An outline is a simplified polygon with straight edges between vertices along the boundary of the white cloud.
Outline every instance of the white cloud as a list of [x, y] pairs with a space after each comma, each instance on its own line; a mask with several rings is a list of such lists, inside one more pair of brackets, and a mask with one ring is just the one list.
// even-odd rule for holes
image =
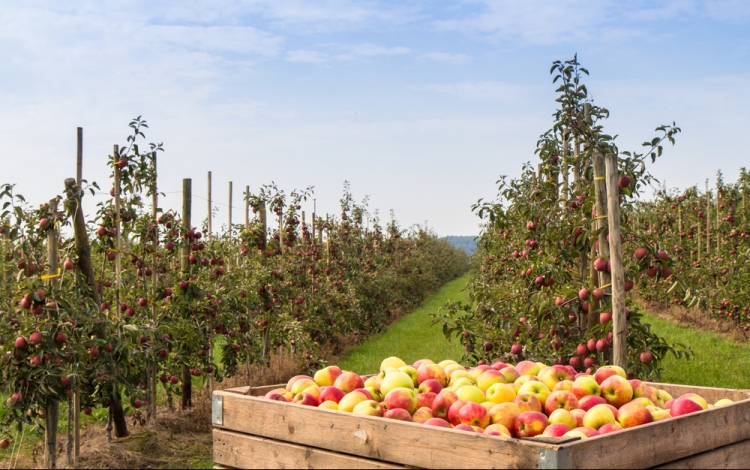
[[168, 44], [176, 47], [211, 52], [233, 52], [241, 54], [259, 54], [263, 56], [273, 56], [277, 55], [283, 43], [283, 39], [279, 36], [250, 27], [244, 26], [205, 26], [157, 25], [149, 25], [144, 27], [144, 32], [154, 40]]
[[459, 31], [470, 36], [483, 36], [494, 41], [518, 40], [533, 44], [548, 45], [564, 42], [588, 40], [593, 32], [591, 26], [600, 23], [607, 15], [608, 10], [613, 7], [612, 0], [593, 2], [582, 0], [572, 0], [565, 2], [551, 2], [540, 0], [526, 0], [522, 2], [511, 0], [486, 0], [481, 2], [483, 12], [462, 18], [436, 21], [435, 24], [438, 30]]
[[433, 52], [431, 53], [426, 53], [421, 55], [422, 58], [428, 59], [437, 62], [442, 62], [452, 64], [464, 64], [470, 62], [473, 58], [466, 54], [459, 53], [455, 54], [442, 52]]
[[336, 57], [341, 60], [354, 60], [366, 57], [385, 56], [393, 56], [407, 54], [412, 51], [408, 48], [399, 46], [391, 47], [385, 47], [369, 43], [357, 44], [349, 47], [347, 52]]
[[601, 41], [620, 42], [626, 39], [664, 34], [663, 22], [689, 18], [709, 17], [715, 20], [732, 22], [745, 21], [750, 18], [750, 3], [746, 0], [713, 0], [702, 2], [691, 0], [665, 0], [657, 2], [641, 0], [618, 2], [614, 0], [571, 0], [564, 2], [550, 2], [546, 0], [525, 0], [521, 2], [513, 0], [471, 0], [466, 3], [477, 6], [472, 13], [451, 19], [434, 21], [434, 26], [440, 31], [459, 31], [471, 37], [480, 37], [495, 42], [518, 42], [526, 44], [550, 46], [561, 43]]
[[347, 52], [341, 53], [325, 53], [317, 51], [300, 49], [287, 52], [286, 56], [286, 60], [290, 62], [317, 64], [323, 64], [331, 60], [348, 61], [360, 60], [373, 57], [382, 56], [395, 56], [407, 54], [412, 51], [408, 48], [399, 46], [391, 47], [386, 47], [368, 43], [349, 46], [337, 45], [323, 45], [331, 49], [343, 49]]
[[288, 51], [286, 55], [286, 60], [290, 62], [304, 63], [317, 64], [321, 64], [327, 62], [327, 59], [325, 55], [317, 51], [307, 50], [294, 50], [292, 51]]
[[485, 101], [508, 102], [516, 102], [536, 91], [542, 92], [533, 87], [502, 82], [490, 81], [473, 82], [469, 81], [449, 84], [430, 84], [414, 88], [438, 93], [453, 95], [468, 101]]

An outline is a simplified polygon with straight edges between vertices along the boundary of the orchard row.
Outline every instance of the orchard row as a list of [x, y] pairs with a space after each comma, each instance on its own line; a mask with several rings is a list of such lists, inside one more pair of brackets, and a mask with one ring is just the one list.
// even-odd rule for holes
[[750, 228], [746, 206], [750, 175], [742, 167], [738, 181], [727, 184], [719, 172], [716, 188], [712, 190], [708, 187], [702, 192], [695, 186], [683, 191], [658, 191], [653, 201], [641, 203], [634, 207], [630, 217], [634, 220], [635, 231], [645, 237], [651, 237], [673, 253], [675, 269], [683, 274], [677, 287], [670, 290], [651, 283], [645, 283], [642, 295], [646, 300], [657, 301], [708, 312], [717, 319], [731, 322], [745, 331], [750, 330], [750, 289], [748, 285], [748, 267], [747, 258], [750, 247]]
[[[465, 347], [467, 360], [539, 361], [551, 365], [569, 365], [579, 372], [591, 372], [599, 366], [612, 363], [616, 317], [611, 301], [614, 283], [621, 283], [626, 306], [623, 310], [626, 359], [621, 364], [628, 378], [658, 379], [664, 355], [671, 353], [681, 357], [692, 354], [680, 346], [671, 346], [652, 332], [632, 301], [634, 293], [667, 289], [684, 276], [675, 252], [660, 240], [635, 229], [635, 213], [642, 190], [654, 180], [647, 171], [647, 163], [661, 157], [664, 142], [672, 142], [681, 130], [674, 125], [657, 127], [657, 136], [645, 143], [645, 153], [621, 151], [602, 127], [610, 111], [591, 103], [583, 78], [589, 73], [575, 60], [554, 63], [552, 71], [559, 86], [555, 119], [552, 128], [540, 136], [537, 146], [538, 165], [525, 164], [518, 179], [500, 178], [498, 200], [478, 203], [473, 207], [483, 224], [474, 269], [475, 275], [469, 287], [471, 305], [449, 303], [436, 320], [443, 323], [448, 336], [459, 338]], [[613, 205], [619, 209], [619, 243], [610, 239], [609, 209]], [[612, 267], [615, 253], [621, 257], [625, 278], [615, 279]], [[607, 181], [608, 167], [613, 178]]]
[[10, 184], [0, 187], [0, 231], [0, 390], [9, 395], [1, 433], [10, 433], [12, 423], [36, 424], [77, 391], [85, 412], [96, 406], [109, 406], [118, 438], [127, 434], [124, 412], [131, 408], [154, 409], [157, 386], [170, 398], [180, 396], [182, 407], [190, 407], [192, 376], [219, 381], [254, 363], [265, 363], [271, 351], [296, 353], [310, 369], [321, 367], [321, 355], [381, 330], [396, 316], [422, 302], [429, 293], [467, 270], [467, 256], [425, 229], [402, 230], [393, 219], [384, 226], [345, 190], [340, 216], [303, 220], [301, 208], [312, 190], [284, 192], [272, 185], [245, 196], [257, 217], [245, 224], [233, 226], [228, 233], [211, 233], [189, 221], [190, 191], [184, 194], [183, 212], [159, 208], [155, 160], [162, 146], [153, 145], [142, 153], [135, 141], [143, 136], [144, 121], [134, 120], [128, 146], [117, 149], [109, 158], [114, 184], [110, 198], [98, 204], [95, 216], [83, 224], [81, 197], [97, 185], [68, 179], [66, 192], [38, 208], [31, 208]]

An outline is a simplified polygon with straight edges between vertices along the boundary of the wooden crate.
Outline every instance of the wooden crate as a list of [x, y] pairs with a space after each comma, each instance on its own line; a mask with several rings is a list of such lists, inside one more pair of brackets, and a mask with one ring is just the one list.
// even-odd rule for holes
[[244, 387], [213, 392], [213, 441], [214, 463], [223, 468], [394, 468], [414, 467], [433, 468], [744, 468], [750, 467], [750, 392], [746, 391], [665, 384], [652, 384], [676, 397], [689, 392], [697, 393], [711, 403], [723, 398], [735, 400], [733, 404], [583, 440], [564, 438], [506, 439], [394, 420], [352, 414], [263, 399], [264, 393], [284, 385], [254, 388]]

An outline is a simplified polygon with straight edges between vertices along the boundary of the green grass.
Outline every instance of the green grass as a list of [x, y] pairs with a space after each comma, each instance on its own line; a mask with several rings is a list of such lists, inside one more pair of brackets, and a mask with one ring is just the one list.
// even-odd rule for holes
[[750, 389], [750, 376], [746, 372], [750, 366], [750, 345], [738, 343], [729, 339], [725, 339], [714, 333], [678, 326], [673, 323], [651, 315], [645, 315], [645, 322], [652, 324], [652, 331], [665, 338], [668, 343], [681, 343], [692, 349], [695, 354], [695, 359], [689, 361], [677, 359], [670, 355], [664, 361], [665, 370], [661, 378], [662, 382], [668, 383], [727, 388], [737, 388]]
[[429, 315], [438, 311], [448, 300], [463, 301], [467, 300], [467, 293], [464, 289], [469, 279], [467, 274], [443, 286], [438, 292], [427, 299], [422, 307], [398, 320], [384, 332], [374, 336], [364, 343], [352, 348], [346, 352], [345, 359], [338, 364], [342, 369], [349, 370], [362, 374], [377, 372], [383, 359], [392, 356], [399, 357], [408, 364], [420, 359], [429, 358], [436, 362], [446, 359], [460, 360], [465, 351], [457, 341], [448, 342], [444, 336], [440, 325], [431, 326], [432, 317]]

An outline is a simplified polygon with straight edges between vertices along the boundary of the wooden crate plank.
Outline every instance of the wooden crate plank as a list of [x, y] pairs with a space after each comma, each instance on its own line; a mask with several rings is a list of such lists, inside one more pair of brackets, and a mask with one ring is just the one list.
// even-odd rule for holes
[[727, 398], [736, 401], [744, 400], [750, 398], [750, 392], [747, 390], [729, 389], [706, 387], [683, 385], [676, 384], [648, 383], [650, 385], [667, 392], [675, 398], [686, 393], [695, 393], [701, 396], [710, 403], [714, 403], [721, 399]]
[[379, 460], [420, 467], [439, 468], [528, 468], [537, 466], [540, 447], [549, 445], [538, 443], [523, 443], [519, 440], [499, 438], [406, 422], [352, 414], [216, 391], [223, 398], [223, 423], [221, 428], [262, 437]]
[[658, 465], [745, 440], [750, 438], [750, 399], [733, 404], [661, 421], [602, 436], [586, 439], [578, 443], [562, 445], [571, 450], [573, 466], [577, 468], [640, 468]]
[[733, 469], [748, 468], [750, 465], [750, 440], [746, 440], [741, 442], [709, 451], [656, 467], [662, 469]]
[[364, 469], [403, 469], [404, 467], [390, 463], [342, 454], [244, 434], [217, 429], [213, 430], [214, 462], [219, 464], [236, 468], [257, 468], [264, 469], [287, 468], [317, 468], [324, 469], [341, 468]]

